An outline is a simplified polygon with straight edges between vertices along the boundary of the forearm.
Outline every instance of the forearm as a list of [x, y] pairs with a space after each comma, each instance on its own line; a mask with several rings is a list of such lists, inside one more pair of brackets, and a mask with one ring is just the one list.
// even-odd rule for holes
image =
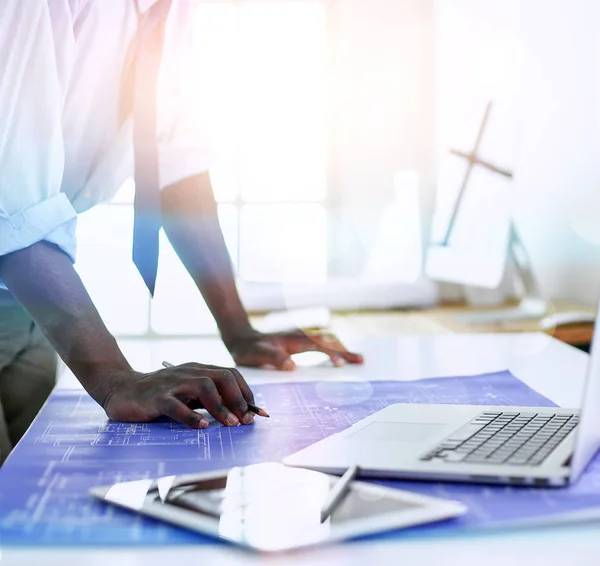
[[115, 387], [110, 377], [131, 368], [114, 339], [105, 326], [69, 258], [55, 246], [42, 242], [0, 258], [0, 276], [11, 292], [28, 311], [50, 341], [60, 356], [94, 399], [103, 406]]
[[251, 326], [238, 294], [231, 262], [219, 223], [217, 205], [214, 198], [208, 172], [182, 181], [164, 189], [162, 193], [163, 227], [172, 245], [199, 289], [216, 321], [224, 341], [227, 343], [241, 334], [252, 332]]

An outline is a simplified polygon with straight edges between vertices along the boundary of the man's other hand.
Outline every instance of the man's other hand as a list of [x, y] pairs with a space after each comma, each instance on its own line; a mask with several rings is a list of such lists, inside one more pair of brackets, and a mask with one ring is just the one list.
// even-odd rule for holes
[[254, 397], [247, 383], [237, 369], [194, 363], [187, 363], [144, 374], [131, 371], [111, 378], [115, 385], [113, 391], [104, 404], [104, 408], [109, 418], [116, 421], [135, 422], [148, 422], [163, 416], [167, 416], [192, 428], [206, 428], [210, 422], [204, 417], [192, 409], [204, 407], [217, 421], [226, 426], [234, 426], [253, 423], [254, 414], [249, 411], [248, 403], [254, 404]]
[[347, 363], [354, 364], [363, 364], [363, 355], [349, 352], [334, 334], [326, 333], [309, 333], [298, 330], [293, 332], [266, 333], [254, 332], [230, 340], [226, 344], [237, 365], [260, 367], [270, 366], [280, 370], [293, 370], [296, 366], [290, 355], [311, 351], [319, 351], [328, 355], [334, 366], [338, 367]]

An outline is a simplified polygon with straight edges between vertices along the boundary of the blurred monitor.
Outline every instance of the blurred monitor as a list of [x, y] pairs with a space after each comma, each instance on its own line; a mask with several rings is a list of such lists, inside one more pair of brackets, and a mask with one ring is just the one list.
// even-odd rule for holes
[[426, 273], [432, 279], [494, 289], [499, 286], [505, 271], [510, 235], [511, 220], [509, 206], [511, 180], [478, 166], [473, 167], [461, 198], [459, 194], [470, 163], [455, 155], [449, 153], [441, 162], [436, 207], [433, 220], [431, 240], [427, 254]]
[[461, 124], [456, 136], [456, 145], [448, 145], [443, 151], [439, 166], [435, 209], [432, 227], [431, 240], [427, 255], [426, 270], [428, 276], [436, 280], [495, 289], [500, 283], [504, 274], [510, 237], [510, 196], [512, 181], [512, 173], [509, 168], [510, 151], [515, 145], [514, 131], [507, 127], [508, 121], [499, 121], [502, 114], [495, 109], [490, 101], [482, 110], [470, 112], [470, 120]]
[[446, 147], [440, 160], [435, 208], [425, 270], [427, 275], [434, 280], [492, 289], [497, 288], [505, 275], [508, 257], [512, 259], [523, 290], [523, 299], [517, 308], [460, 316], [466, 321], [477, 323], [489, 323], [540, 317], [546, 312], [546, 301], [542, 298], [525, 249], [512, 223], [511, 208], [513, 173], [512, 168], [517, 145], [516, 121], [507, 107], [488, 100], [481, 112], [471, 111], [471, 118], [460, 129], [456, 145]]

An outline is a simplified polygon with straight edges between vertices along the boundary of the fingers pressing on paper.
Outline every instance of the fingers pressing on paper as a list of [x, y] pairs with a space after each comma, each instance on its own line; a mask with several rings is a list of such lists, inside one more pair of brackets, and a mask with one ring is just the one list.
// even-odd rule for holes
[[349, 352], [336, 336], [330, 333], [306, 333], [298, 330], [298, 332], [286, 334], [284, 338], [286, 349], [291, 353], [299, 353], [307, 351], [319, 351], [328, 355], [334, 365], [340, 366], [346, 363], [355, 364], [362, 364], [364, 360], [362, 355], [355, 353]]
[[104, 401], [103, 406], [109, 418], [119, 421], [132, 422], [148, 422], [164, 415], [193, 428], [205, 428], [209, 421], [199, 413], [195, 412], [193, 408], [205, 408], [217, 421], [226, 426], [236, 426], [241, 423], [250, 424], [254, 417], [248, 406], [254, 399], [251, 390], [238, 370], [199, 364], [186, 364], [181, 366], [170, 366], [162, 370], [145, 374], [131, 370], [111, 377], [113, 385], [111, 395]]
[[205, 417], [191, 409], [185, 404], [175, 397], [170, 396], [163, 399], [161, 408], [164, 415], [192, 428], [205, 428], [209, 426], [209, 422]]

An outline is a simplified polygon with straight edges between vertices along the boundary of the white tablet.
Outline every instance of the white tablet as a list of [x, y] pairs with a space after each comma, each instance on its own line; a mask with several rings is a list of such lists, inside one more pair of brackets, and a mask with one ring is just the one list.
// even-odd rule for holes
[[346, 493], [326, 520], [322, 521], [321, 510], [338, 478], [315, 471], [288, 467], [274, 463], [265, 463], [194, 475], [178, 476], [118, 483], [113, 485], [93, 488], [90, 494], [108, 503], [197, 532], [223, 539], [245, 547], [262, 551], [282, 551], [407, 527], [454, 518], [464, 513], [466, 508], [463, 504], [357, 481], [352, 481]]

